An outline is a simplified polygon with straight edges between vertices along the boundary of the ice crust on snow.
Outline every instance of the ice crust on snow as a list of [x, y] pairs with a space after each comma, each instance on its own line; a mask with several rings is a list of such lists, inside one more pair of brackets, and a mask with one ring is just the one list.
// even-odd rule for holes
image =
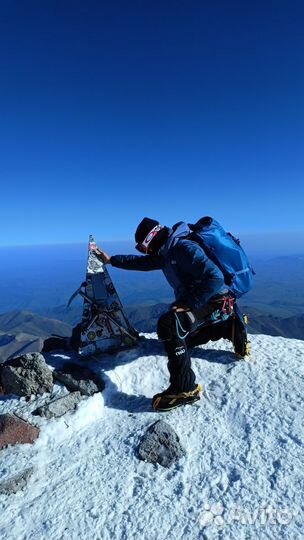
[[[2, 450], [0, 472], [3, 480], [33, 466], [34, 472], [23, 490], [14, 495], [0, 495], [0, 538], [4, 540], [49, 540], [116, 540], [140, 538], [144, 540], [248, 539], [271, 540], [276, 539], [297, 540], [303, 537], [304, 445], [303, 398], [304, 382], [304, 341], [259, 335], [250, 336], [252, 353], [250, 362], [235, 361], [230, 344], [223, 340], [194, 349], [193, 365], [198, 381], [205, 387], [209, 399], [202, 398], [197, 404], [180, 408], [165, 415], [151, 412], [151, 396], [168, 385], [167, 361], [156, 335], [149, 334], [146, 342], [136, 349], [105, 357], [92, 367], [102, 372], [106, 383], [105, 392], [82, 400], [75, 412], [53, 420], [39, 419], [41, 434], [35, 445]], [[161, 418], [169, 423], [177, 433], [187, 455], [170, 469], [137, 460], [136, 452], [140, 439], [150, 424]], [[35, 404], [6, 397], [0, 403], [0, 413], [10, 412], [17, 406], [29, 420]], [[58, 396], [64, 392], [59, 385], [54, 385]]]

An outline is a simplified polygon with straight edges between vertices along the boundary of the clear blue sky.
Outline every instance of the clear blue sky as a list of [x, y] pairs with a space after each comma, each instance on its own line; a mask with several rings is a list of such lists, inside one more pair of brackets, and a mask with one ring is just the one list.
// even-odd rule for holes
[[193, 221], [206, 214], [213, 215], [236, 234], [263, 232], [304, 230], [304, 1], [235, 1], [147, 0], [135, 1], [3, 0], [1, 4], [0, 31], [1, 78], [0, 85], [0, 174], [1, 180], [0, 245], [85, 241], [90, 231], [102, 240], [130, 239], [139, 220], [147, 214], [169, 225], [179, 220]]

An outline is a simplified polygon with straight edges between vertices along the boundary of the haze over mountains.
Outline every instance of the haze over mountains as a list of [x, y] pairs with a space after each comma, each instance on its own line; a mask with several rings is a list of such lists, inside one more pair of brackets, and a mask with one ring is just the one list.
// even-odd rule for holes
[[[39, 246], [12, 248], [0, 248], [1, 260], [5, 262], [0, 266], [0, 342], [10, 350], [15, 346], [13, 342], [17, 340], [21, 348], [29, 340], [41, 338], [53, 334], [68, 335], [81, 316], [82, 304], [80, 298], [67, 310], [66, 305], [71, 294], [79, 287], [85, 276], [87, 248], [84, 244], [65, 246]], [[240, 304], [250, 318], [249, 332], [283, 336], [293, 338], [304, 339], [304, 254], [267, 256], [261, 253], [259, 255], [252, 253], [251, 258], [256, 273], [253, 290], [242, 299]], [[110, 272], [131, 321], [140, 331], [147, 332], [155, 331], [157, 319], [173, 299], [172, 292], [161, 272], [128, 272], [109, 267]], [[134, 248], [129, 242], [122, 243], [102, 244], [110, 253], [134, 253]]]

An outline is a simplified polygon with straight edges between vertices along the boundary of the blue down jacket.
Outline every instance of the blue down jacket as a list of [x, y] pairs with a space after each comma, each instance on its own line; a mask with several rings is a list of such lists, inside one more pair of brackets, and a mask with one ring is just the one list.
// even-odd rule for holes
[[228, 290], [224, 282], [224, 277], [220, 269], [208, 258], [203, 250], [198, 244], [191, 240], [187, 239], [191, 232], [186, 223], [180, 222], [171, 229], [168, 239], [160, 250], [158, 255], [145, 255], [141, 256], [133, 255], [116, 255], [111, 257], [111, 262], [112, 266], [123, 269], [143, 271], [162, 270], [167, 280], [174, 290], [176, 302], [178, 304], [184, 304], [193, 309], [202, 307], [214, 296]]

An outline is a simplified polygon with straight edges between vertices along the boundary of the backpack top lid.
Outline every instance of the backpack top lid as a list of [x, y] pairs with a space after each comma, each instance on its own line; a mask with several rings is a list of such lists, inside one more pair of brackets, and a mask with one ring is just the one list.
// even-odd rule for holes
[[203, 227], [210, 226], [214, 220], [213, 219], [213, 218], [209, 216], [206, 216], [201, 218], [194, 224], [188, 224], [189, 228], [193, 231], [199, 230]]

